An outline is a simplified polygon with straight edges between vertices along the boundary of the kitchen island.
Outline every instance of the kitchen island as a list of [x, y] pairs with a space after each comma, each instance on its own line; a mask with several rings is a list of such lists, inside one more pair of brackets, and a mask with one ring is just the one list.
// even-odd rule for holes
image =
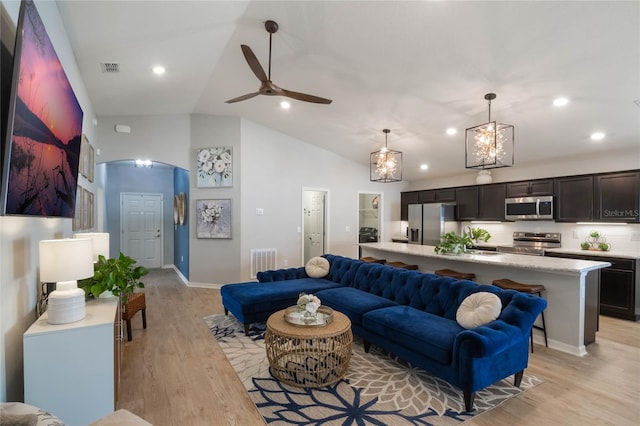
[[[612, 264], [605, 262], [531, 256], [484, 251], [460, 255], [436, 254], [433, 246], [418, 245], [389, 242], [359, 244], [363, 255], [418, 265], [420, 272], [431, 273], [439, 269], [451, 269], [461, 272], [475, 273], [477, 283], [491, 284], [493, 280], [504, 278], [527, 284], [543, 284], [546, 289], [542, 296], [547, 299], [548, 305], [545, 311], [545, 318], [549, 347], [578, 356], [587, 355], [587, 346], [595, 341], [595, 335], [598, 327], [599, 305], [599, 270]], [[544, 340], [536, 334], [534, 338], [537, 343]]]

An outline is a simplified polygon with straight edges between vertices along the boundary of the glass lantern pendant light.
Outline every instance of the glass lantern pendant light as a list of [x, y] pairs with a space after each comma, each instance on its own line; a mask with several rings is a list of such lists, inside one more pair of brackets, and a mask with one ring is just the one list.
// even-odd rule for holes
[[389, 129], [383, 129], [385, 136], [385, 147], [378, 151], [370, 153], [370, 181], [386, 183], [401, 181], [402, 179], [402, 152], [388, 149], [387, 144], [387, 138], [390, 131]]
[[496, 98], [496, 94], [492, 93], [488, 93], [484, 97], [488, 102], [489, 111], [488, 122], [483, 124], [466, 129], [465, 136], [465, 167], [472, 169], [489, 169], [514, 166], [514, 126], [512, 125], [491, 121], [491, 101]]

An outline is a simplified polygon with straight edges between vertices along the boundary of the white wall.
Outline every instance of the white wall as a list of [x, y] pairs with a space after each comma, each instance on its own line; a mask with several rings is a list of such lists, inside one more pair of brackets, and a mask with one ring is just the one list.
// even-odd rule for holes
[[[356, 257], [358, 237], [358, 192], [382, 193], [381, 212], [383, 216], [384, 240], [390, 241], [392, 230], [399, 226], [400, 194], [403, 183], [383, 184], [369, 182], [369, 168], [338, 156], [330, 152], [250, 121], [242, 119], [242, 167], [241, 174], [242, 184], [241, 205], [242, 239], [241, 256], [243, 281], [249, 279], [249, 257], [251, 249], [278, 248], [278, 267], [283, 267], [286, 259], [289, 267], [302, 266], [301, 234], [297, 231], [302, 225], [302, 188], [328, 190], [327, 226], [328, 232], [327, 253]], [[256, 216], [256, 208], [263, 208], [263, 216]]]
[[[40, 240], [72, 236], [71, 219], [53, 219], [22, 217], [0, 217], [0, 401], [20, 401], [23, 397], [23, 367], [22, 334], [36, 319], [35, 309], [39, 285], [38, 280], [38, 244]], [[92, 123], [94, 112], [81, 77], [55, 2], [43, 1], [36, 1], [36, 6], [49, 36], [68, 77], [84, 113], [83, 124], [83, 131], [93, 143], [95, 138], [95, 128]], [[17, 21], [20, 2], [3, 0], [2, 3], [13, 20]], [[79, 184], [95, 193], [99, 187], [98, 181], [91, 183], [79, 176]]]
[[[626, 150], [612, 151], [607, 151], [596, 156], [577, 154], [569, 160], [565, 159], [533, 164], [527, 163], [525, 159], [515, 158], [515, 166], [491, 170], [494, 182], [503, 182], [541, 178], [566, 176], [628, 170], [640, 169], [640, 143], [637, 147]], [[474, 185], [478, 171], [465, 169], [461, 166], [459, 171], [451, 176], [440, 178], [431, 178], [427, 176], [424, 180], [411, 182], [404, 191], [461, 186]]]
[[[244, 185], [242, 171], [245, 166], [240, 159], [245, 148], [241, 146], [241, 129], [240, 118], [193, 114], [191, 118], [191, 142], [190, 149], [185, 149], [190, 160], [188, 169], [192, 171], [190, 185], [190, 196], [188, 213], [191, 221], [189, 251], [189, 279], [194, 284], [222, 284], [240, 281], [241, 273], [239, 258], [242, 234], [246, 231], [241, 227], [241, 218], [242, 200], [240, 195]], [[197, 168], [196, 153], [199, 148], [219, 147], [231, 145], [233, 161], [232, 165], [233, 179], [231, 188], [197, 188]], [[196, 239], [196, 201], [200, 199], [231, 199], [232, 218], [231, 239]]]
[[[98, 121], [98, 138], [100, 142], [100, 156], [96, 158], [99, 163], [119, 160], [142, 159], [147, 159], [180, 167], [188, 170], [190, 165], [189, 147], [190, 139], [190, 119], [188, 115], [165, 115], [163, 116], [124, 116], [100, 117]], [[119, 133], [115, 131], [115, 124], [129, 125], [132, 133]]]

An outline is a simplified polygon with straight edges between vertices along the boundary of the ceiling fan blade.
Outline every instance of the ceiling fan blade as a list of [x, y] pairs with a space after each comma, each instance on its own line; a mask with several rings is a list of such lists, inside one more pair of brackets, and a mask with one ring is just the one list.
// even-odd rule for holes
[[226, 101], [226, 103], [233, 103], [249, 99], [254, 97], [260, 94], [259, 92], [253, 92], [255, 93], [251, 93], [240, 96]]
[[281, 89], [282, 91], [281, 95], [291, 98], [302, 101], [317, 103], [324, 104], [331, 104], [332, 100], [312, 95], [291, 91], [285, 89]]
[[258, 79], [262, 82], [268, 81], [267, 75], [259, 62], [257, 58], [251, 49], [248, 45], [241, 45], [241, 49], [248, 64]]

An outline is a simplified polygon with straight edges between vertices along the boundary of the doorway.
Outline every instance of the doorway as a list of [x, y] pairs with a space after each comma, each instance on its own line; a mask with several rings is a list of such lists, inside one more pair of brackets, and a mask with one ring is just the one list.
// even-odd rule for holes
[[326, 233], [326, 210], [328, 191], [315, 189], [303, 189], [302, 205], [303, 217], [302, 242], [303, 260], [305, 265], [313, 257], [320, 256], [325, 253], [327, 236]]
[[[382, 193], [358, 192], [358, 243], [377, 242], [382, 241]], [[358, 254], [360, 258], [360, 249]]]
[[121, 193], [121, 251], [135, 260], [142, 266], [149, 268], [160, 268], [163, 261], [162, 257], [163, 237], [162, 229], [163, 205], [163, 195], [152, 193]]

